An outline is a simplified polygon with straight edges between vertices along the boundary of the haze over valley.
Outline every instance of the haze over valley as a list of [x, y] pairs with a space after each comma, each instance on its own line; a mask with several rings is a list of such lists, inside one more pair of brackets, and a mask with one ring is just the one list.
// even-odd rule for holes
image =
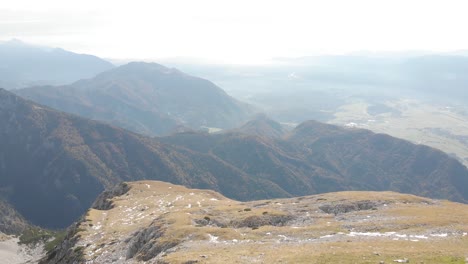
[[468, 197], [468, 38], [461, 33], [468, 22], [465, 2], [411, 1], [378, 2], [368, 0], [346, 1], [236, 1], [139, 1], [134, 3], [84, 0], [80, 3], [46, 0], [42, 3], [20, 0], [7, 2], [0, 9], [0, 263], [370, 263], [468, 263], [468, 224], [466, 216]]
[[468, 114], [466, 86], [467, 82], [465, 73], [468, 69], [468, 58], [461, 53], [410, 52], [380, 53], [376, 52], [341, 56], [318, 56], [290, 59], [279, 59], [270, 65], [250, 66], [225, 66], [184, 64], [168, 61], [169, 64], [214, 81], [235, 97], [251, 104], [265, 112], [272, 118], [284, 124], [294, 126], [304, 121], [312, 119], [328, 123], [369, 129], [379, 133], [385, 133], [409, 140], [415, 143], [428, 145], [443, 150], [468, 165], [468, 147], [466, 137], [468, 130], [466, 123]]

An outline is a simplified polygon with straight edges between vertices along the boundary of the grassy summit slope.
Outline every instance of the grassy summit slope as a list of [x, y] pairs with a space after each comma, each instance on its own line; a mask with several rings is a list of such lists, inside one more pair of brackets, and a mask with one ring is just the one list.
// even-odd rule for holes
[[387, 263], [407, 258], [412, 263], [464, 263], [468, 246], [468, 205], [445, 201], [435, 200], [391, 192], [340, 192], [286, 199], [266, 200], [251, 202], [240, 202], [229, 199], [213, 191], [193, 189], [156, 181], [143, 181], [124, 184], [126, 190], [110, 195], [103, 195], [69, 235], [69, 239], [44, 259], [44, 263], [66, 263], [70, 260], [68, 252], [75, 252], [75, 258], [98, 263], [137, 263], [145, 261], [161, 263], [251, 263], [255, 262], [274, 263], [378, 263], [383, 260]]

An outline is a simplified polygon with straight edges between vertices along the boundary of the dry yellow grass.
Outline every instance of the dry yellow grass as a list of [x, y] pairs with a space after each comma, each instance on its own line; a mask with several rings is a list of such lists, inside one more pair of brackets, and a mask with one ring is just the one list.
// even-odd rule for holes
[[4, 241], [9, 239], [10, 237], [7, 235], [1, 232], [0, 233], [0, 241]]
[[[127, 194], [113, 198], [115, 208], [104, 211], [91, 209], [81, 227], [81, 238], [77, 246], [83, 246], [85, 259], [98, 262], [106, 254], [117, 254], [116, 259], [129, 263], [138, 262], [136, 257], [126, 260], [124, 254], [114, 253], [126, 249], [128, 240], [138, 231], [153, 225], [156, 218], [164, 225], [164, 235], [152, 242], [175, 242], [177, 246], [156, 257], [169, 263], [183, 263], [191, 260], [200, 263], [376, 263], [383, 261], [390, 263], [395, 259], [408, 258], [413, 263], [463, 263], [468, 255], [468, 205], [444, 201], [436, 201], [411, 195], [388, 192], [342, 192], [295, 198], [247, 202], [242, 203], [228, 199], [217, 193], [206, 190], [194, 190], [162, 182], [143, 181], [129, 184], [131, 188]], [[319, 208], [324, 205], [335, 206], [351, 205], [365, 201], [375, 205], [372, 209], [352, 211], [335, 215], [326, 213]], [[280, 219], [276, 226], [269, 223], [262, 223], [266, 219]], [[245, 226], [253, 221], [254, 226]]]

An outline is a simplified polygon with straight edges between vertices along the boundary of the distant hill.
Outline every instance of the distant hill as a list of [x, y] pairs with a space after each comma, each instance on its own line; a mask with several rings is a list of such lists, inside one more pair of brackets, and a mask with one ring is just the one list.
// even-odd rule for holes
[[[209, 153], [238, 168], [253, 177], [265, 179], [273, 182], [292, 195], [300, 195], [347, 190], [389, 190], [436, 198], [448, 199], [464, 202], [468, 202], [468, 190], [463, 186], [468, 186], [468, 169], [459, 162], [441, 151], [425, 146], [415, 144], [383, 134], [377, 134], [367, 130], [344, 128], [312, 121], [301, 123], [292, 131], [279, 138], [262, 137], [257, 135], [257, 130], [249, 129], [251, 135], [237, 132], [218, 134], [183, 133], [161, 138], [162, 142], [184, 147], [203, 153]], [[265, 121], [261, 121], [259, 127], [264, 128]]]
[[114, 67], [111, 63], [91, 55], [79, 54], [71, 52], [58, 48], [52, 48], [30, 45], [17, 40], [13, 40], [0, 43], [0, 87], [10, 89], [15, 89], [35, 85], [56, 85], [67, 84], [85, 78], [89, 78], [99, 73], [110, 69]]
[[287, 129], [279, 123], [270, 119], [264, 114], [256, 115], [255, 118], [249, 121], [243, 125], [238, 128], [233, 129], [228, 132], [237, 132], [245, 134], [253, 135], [261, 137], [274, 138], [279, 138], [283, 136], [287, 133]]
[[100, 74], [91, 79], [78, 81], [70, 85], [55, 87], [50, 86], [29, 88], [15, 91], [20, 95], [42, 104], [67, 112], [77, 114], [89, 118], [108, 122], [133, 131], [149, 135], [162, 135], [171, 133], [178, 130], [182, 127], [197, 129], [209, 127], [224, 128], [231, 128], [241, 124], [246, 121], [252, 112], [249, 106], [238, 101], [228, 95], [221, 89], [211, 82], [203, 79], [187, 75], [175, 69], [168, 68], [155, 63], [133, 62]]

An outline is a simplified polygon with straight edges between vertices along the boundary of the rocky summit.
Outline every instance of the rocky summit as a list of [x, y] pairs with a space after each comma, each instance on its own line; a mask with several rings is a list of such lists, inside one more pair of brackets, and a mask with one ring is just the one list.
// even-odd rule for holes
[[194, 189], [157, 181], [140, 181], [129, 183], [124, 183], [100, 195], [90, 210], [76, 224], [69, 228], [66, 239], [42, 259], [41, 263], [409, 263], [464, 263], [468, 253], [468, 205], [441, 200], [435, 200], [391, 192], [342, 192], [283, 199], [240, 202], [229, 199], [214, 191]]

